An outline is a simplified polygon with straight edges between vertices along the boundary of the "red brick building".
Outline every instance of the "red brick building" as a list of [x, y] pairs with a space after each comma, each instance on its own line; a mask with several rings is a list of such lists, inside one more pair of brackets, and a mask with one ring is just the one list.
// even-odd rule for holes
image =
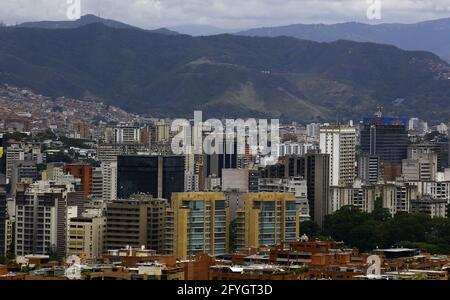
[[88, 197], [90, 194], [92, 190], [92, 173], [93, 169], [91, 165], [86, 163], [82, 163], [69, 164], [65, 165], [64, 168], [64, 172], [65, 174], [69, 174], [77, 178], [81, 179], [82, 186], [83, 192], [83, 196], [84, 200], [88, 199]]

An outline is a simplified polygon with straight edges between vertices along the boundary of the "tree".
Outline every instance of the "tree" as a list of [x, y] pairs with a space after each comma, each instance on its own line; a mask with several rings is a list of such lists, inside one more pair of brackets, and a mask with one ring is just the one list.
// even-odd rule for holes
[[339, 240], [343, 240], [347, 237], [349, 232], [354, 228], [369, 219], [369, 214], [363, 212], [358, 208], [354, 206], [346, 206], [343, 207], [332, 215], [326, 216], [324, 224], [324, 230], [325, 234], [329, 234]]
[[74, 139], [65, 137], [61, 137], [60, 139], [67, 148], [73, 147], [76, 148], [87, 149], [91, 149], [91, 147], [85, 143], [90, 141], [86, 140], [78, 139]]
[[8, 140], [23, 141], [27, 140], [30, 137], [27, 134], [19, 132], [16, 132], [12, 133], [8, 133], [4, 134], [4, 140]]
[[382, 200], [381, 198], [377, 198], [375, 202], [374, 209], [372, 213], [373, 218], [378, 221], [386, 221], [392, 218], [391, 214], [389, 210], [390, 209], [383, 208]]
[[370, 251], [382, 245], [382, 239], [380, 234], [379, 225], [380, 223], [372, 219], [368, 219], [359, 226], [355, 226], [348, 234], [349, 236], [348, 240], [349, 245], [356, 247], [362, 251]]
[[427, 241], [427, 237], [430, 232], [432, 221], [431, 216], [424, 214], [400, 214], [386, 223], [383, 229], [384, 241], [385, 246], [388, 247], [395, 245], [396, 243], [400, 241], [423, 242]]
[[57, 138], [57, 137], [51, 129], [47, 129], [46, 131], [40, 132], [34, 135], [33, 138], [35, 141], [39, 141], [41, 142], [47, 140], [56, 140]]
[[375, 207], [374, 211], [370, 214], [360, 211], [357, 207], [349, 206], [345, 207], [331, 215], [326, 217], [324, 227], [324, 233], [330, 236], [335, 240], [339, 241], [343, 241], [349, 246], [356, 247], [363, 251], [370, 251], [377, 247], [381, 247], [386, 248], [398, 246], [421, 249], [434, 254], [450, 254], [450, 218], [432, 218], [427, 214], [414, 214], [402, 213], [392, 217], [389, 212], [381, 207], [380, 202], [378, 202]]
[[73, 163], [74, 161], [73, 159], [62, 150], [61, 151], [54, 155], [48, 155], [47, 158], [47, 163], [58, 162], [69, 163]]
[[322, 233], [320, 228], [318, 224], [315, 222], [311, 220], [309, 220], [301, 222], [300, 227], [300, 236], [304, 235], [304, 234], [308, 236], [310, 238], [314, 238], [320, 236]]

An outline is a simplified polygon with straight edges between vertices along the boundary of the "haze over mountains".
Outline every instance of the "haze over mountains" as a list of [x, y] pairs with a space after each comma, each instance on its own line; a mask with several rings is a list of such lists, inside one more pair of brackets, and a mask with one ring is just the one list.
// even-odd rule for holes
[[236, 33], [240, 35], [251, 36], [270, 37], [287, 36], [321, 42], [331, 42], [344, 39], [361, 42], [369, 42], [393, 45], [406, 50], [420, 50], [431, 51], [450, 62], [450, 18], [423, 22], [414, 24], [388, 24], [372, 25], [353, 22], [330, 25], [319, 24], [313, 25], [298, 24], [278, 27], [253, 29]]
[[[262, 37], [276, 37], [285, 36], [320, 42], [332, 42], [340, 40], [345, 40], [393, 45], [405, 50], [420, 50], [433, 52], [450, 63], [450, 18], [422, 22], [413, 24], [387, 23], [375, 25], [353, 22], [341, 23], [328, 25], [324, 24], [294, 24], [285, 26], [256, 28], [242, 31], [226, 29], [207, 25], [183, 25], [156, 29], [151, 31], [167, 34], [186, 34], [194, 36], [206, 36], [224, 34], [231, 34]], [[80, 20], [72, 21], [53, 21], [29, 22], [17, 25], [21, 27], [56, 29], [72, 29], [95, 23], [100, 23], [113, 28], [138, 28], [118, 21], [105, 19], [92, 15], [84, 15]]]
[[427, 119], [446, 120], [450, 117], [450, 66], [432, 53], [405, 51], [392, 46], [344, 41], [321, 43], [288, 37], [273, 38], [224, 35], [201, 37], [157, 32], [125, 27], [109, 26], [97, 22], [69, 29], [50, 29], [22, 27], [0, 27], [0, 82], [30, 88], [45, 95], [78, 97], [94, 96], [133, 112], [144, 113], [154, 116], [191, 117], [195, 109], [202, 109], [207, 116], [222, 117], [275, 117], [287, 120], [307, 121], [358, 118], [374, 112], [379, 105], [384, 106], [387, 114], [419, 116]]
[[187, 24], [189, 25], [181, 25], [177, 26], [169, 27], [170, 30], [177, 32], [181, 34], [187, 34], [193, 36], [206, 36], [213, 35], [226, 34], [230, 34], [237, 31], [238, 30], [231, 30], [231, 31], [226, 29], [217, 27], [204, 25], [191, 25]]

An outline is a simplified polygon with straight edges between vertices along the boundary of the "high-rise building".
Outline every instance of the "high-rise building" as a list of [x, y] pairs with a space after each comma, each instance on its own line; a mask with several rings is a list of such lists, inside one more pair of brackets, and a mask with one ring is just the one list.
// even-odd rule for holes
[[356, 128], [342, 125], [332, 125], [330, 126], [325, 126], [320, 128], [320, 147], [321, 153], [328, 154], [330, 155], [330, 186], [350, 186], [353, 184], [355, 177], [356, 155]]
[[259, 179], [261, 178], [261, 174], [259, 170], [254, 169], [250, 169], [249, 171], [248, 169], [248, 192], [258, 192], [258, 187]]
[[64, 176], [64, 163], [48, 163], [46, 166], [46, 170], [43, 171], [41, 175], [42, 175], [42, 180], [56, 181]]
[[448, 156], [447, 165], [450, 169], [450, 121], [448, 124]]
[[2, 188], [0, 186], [0, 256], [6, 256], [7, 248], [7, 214], [6, 195], [6, 191]]
[[288, 193], [292, 193], [295, 195], [297, 207], [299, 211], [300, 221], [308, 220], [310, 217], [307, 188], [307, 181], [300, 177], [292, 177], [288, 179], [270, 178], [263, 178], [259, 179], [258, 190], [260, 192]]
[[438, 169], [437, 166], [437, 155], [434, 153], [429, 153], [425, 154], [413, 154], [412, 158], [406, 159], [402, 161], [402, 176], [403, 180], [408, 181], [435, 181], [436, 179]]
[[223, 192], [194, 192], [190, 193], [173, 193], [171, 209], [175, 225], [173, 245], [174, 253], [178, 259], [185, 259], [200, 253], [208, 253], [211, 255], [223, 255], [229, 253], [229, 230], [230, 220], [229, 209], [226, 204], [226, 198]]
[[214, 151], [210, 149], [206, 151], [212, 154], [205, 154], [204, 165], [206, 169], [205, 173], [205, 177], [215, 177], [222, 178], [222, 171], [225, 169], [234, 169], [238, 168], [238, 157], [239, 159], [238, 150], [238, 144], [236, 139], [233, 143], [227, 143], [225, 138], [222, 140], [218, 139], [216, 149], [219, 153], [213, 153]]
[[285, 179], [293, 177], [303, 177], [305, 168], [305, 161], [304, 156], [292, 155], [282, 157], [279, 163], [273, 165], [269, 165], [264, 168], [260, 173], [260, 178], [283, 178]]
[[99, 167], [94, 167], [92, 173], [92, 186], [90, 196], [93, 198], [98, 199], [102, 199], [103, 193], [103, 176], [102, 169]]
[[370, 213], [374, 210], [375, 206], [375, 202], [377, 197], [377, 189], [375, 185], [362, 185], [361, 182], [356, 181], [352, 187], [330, 187], [330, 203], [329, 210], [331, 214], [339, 210], [345, 206], [353, 206], [358, 207], [361, 211]]
[[307, 136], [313, 138], [319, 138], [320, 126], [320, 124], [316, 123], [312, 123], [307, 125], [306, 130]]
[[7, 256], [13, 253], [14, 249], [13, 250], [14, 238], [13, 225], [13, 221], [7, 214], [7, 217], [5, 223], [5, 256]]
[[47, 181], [39, 181], [29, 186], [26, 186], [22, 189], [18, 189], [16, 195], [16, 217], [15, 240], [15, 254], [19, 256], [30, 254], [55, 255], [59, 258], [63, 258], [66, 253], [66, 244], [67, 224], [69, 216], [76, 217], [79, 210], [77, 199], [77, 193], [73, 185], [69, 183], [63, 184], [59, 184]]
[[30, 183], [35, 182], [38, 178], [38, 171], [37, 167], [36, 162], [32, 161], [14, 161], [12, 165], [10, 183], [11, 189], [11, 193], [14, 197], [17, 183], [27, 182]]
[[19, 161], [24, 161], [25, 159], [25, 154], [24, 150], [21, 146], [20, 144], [14, 143], [10, 145], [9, 145], [6, 151], [6, 177], [7, 183], [9, 183], [11, 179], [12, 174], [12, 170], [14, 162]]
[[159, 142], [168, 142], [170, 139], [170, 125], [167, 123], [163, 121], [161, 121], [156, 124], [156, 141]]
[[5, 151], [6, 147], [5, 142], [3, 138], [3, 134], [0, 133], [0, 184], [6, 184], [6, 155]]
[[118, 156], [118, 185], [118, 198], [125, 199], [132, 195], [141, 193], [151, 195], [156, 198], [170, 199], [173, 192], [184, 192], [185, 173], [184, 169], [185, 165], [185, 161], [183, 156]]
[[140, 143], [141, 135], [140, 131], [140, 127], [124, 125], [123, 125], [116, 127], [114, 130], [114, 142], [118, 144], [133, 144]]
[[165, 221], [166, 221], [165, 215], [168, 207], [168, 201], [164, 199], [154, 199], [150, 196], [142, 195], [133, 195], [130, 199], [124, 200], [118, 200], [107, 203], [106, 214], [105, 250], [121, 249], [128, 246], [136, 248], [145, 247], [164, 254], [164, 239], [166, 231]]
[[448, 202], [443, 199], [436, 199], [428, 195], [416, 198], [411, 200], [411, 213], [418, 213], [427, 214], [434, 218], [444, 218], [448, 216], [448, 210], [447, 212]]
[[318, 150], [308, 152], [305, 156], [287, 156], [283, 158], [282, 162], [272, 166], [268, 166], [261, 172], [261, 178], [292, 178], [301, 177], [306, 180], [309, 209], [309, 213], [312, 219], [322, 227], [326, 215], [329, 214], [329, 181], [330, 155], [328, 154], [318, 153]]
[[152, 134], [152, 130], [151, 126], [148, 125], [142, 128], [141, 127], [140, 134], [141, 135], [140, 140], [141, 144], [147, 147], [149, 147], [151, 146]]
[[185, 182], [184, 184], [186, 193], [187, 192], [193, 192], [198, 191], [200, 190], [199, 185], [199, 175], [196, 174], [191, 172], [185, 172]]
[[15, 181], [16, 183], [20, 183], [22, 179], [26, 179], [27, 178], [31, 180], [32, 181], [36, 181], [38, 178], [38, 172], [36, 162], [32, 161], [15, 161], [12, 166], [12, 174], [11, 178], [12, 182]]
[[117, 198], [117, 162], [104, 162], [101, 164], [102, 176], [102, 189], [103, 187], [102, 194], [102, 198], [107, 201], [112, 200], [116, 200]]
[[380, 161], [378, 156], [367, 154], [369, 153], [363, 153], [358, 156], [358, 178], [365, 184], [377, 184], [380, 178], [381, 172], [380, 165]]
[[381, 191], [380, 195], [382, 196], [383, 204], [383, 208], [387, 208], [393, 216], [399, 213], [411, 213], [411, 201], [416, 200], [418, 196], [418, 186], [408, 184], [408, 183], [397, 182], [395, 183], [386, 184], [381, 187]]
[[34, 162], [37, 164], [42, 164], [46, 163], [46, 156], [47, 156], [45, 152], [43, 152], [40, 145], [32, 145], [30, 149], [25, 153], [25, 161], [29, 161]]
[[105, 231], [106, 219], [103, 217], [78, 217], [74, 218], [71, 218], [68, 223], [67, 244], [66, 256], [75, 255], [88, 259], [100, 259], [103, 254], [103, 242]]
[[64, 172], [65, 174], [69, 174], [77, 178], [81, 179], [81, 181], [83, 192], [83, 196], [85, 200], [89, 198], [88, 197], [92, 191], [93, 168], [90, 164], [84, 163], [76, 163], [72, 164], [68, 164], [64, 166]]
[[437, 157], [437, 171], [439, 172], [443, 172], [446, 166], [443, 163], [443, 159], [444, 148], [442, 144], [434, 143], [436, 144], [428, 143], [426, 144], [415, 144], [411, 145], [408, 147], [408, 151], [407, 158], [410, 159], [414, 159], [418, 156], [417, 155], [434, 153]]
[[361, 152], [380, 157], [380, 163], [401, 164], [403, 159], [407, 159], [407, 151], [409, 144], [408, 132], [406, 131], [405, 121], [394, 119], [388, 119], [376, 118], [365, 120], [364, 126], [361, 132]]
[[299, 237], [300, 216], [294, 193], [278, 193], [264, 192], [262, 193], [247, 193], [243, 195], [243, 199], [244, 207], [237, 210], [237, 217], [236, 222], [237, 226], [236, 231], [235, 244], [237, 248], [251, 247], [256, 248], [264, 246], [273, 246], [282, 242], [293, 241], [297, 241]]
[[327, 216], [330, 212], [329, 207], [329, 186], [330, 188], [329, 179], [330, 157], [328, 154], [308, 153], [305, 157], [305, 162], [304, 177], [307, 181], [309, 206], [311, 218], [320, 226], [323, 226], [326, 214]]
[[118, 156], [123, 155], [125, 154], [125, 150], [123, 145], [115, 144], [98, 144], [97, 147], [97, 159], [102, 162], [116, 162]]
[[418, 187], [418, 191], [419, 195], [423, 196], [428, 195], [435, 199], [439, 199], [444, 200], [450, 203], [450, 181], [447, 177], [447, 179], [440, 181], [426, 181], [416, 182], [412, 183], [414, 184]]

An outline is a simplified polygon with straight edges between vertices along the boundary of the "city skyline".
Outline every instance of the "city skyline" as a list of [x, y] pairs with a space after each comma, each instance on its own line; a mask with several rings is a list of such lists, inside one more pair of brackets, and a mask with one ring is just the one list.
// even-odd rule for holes
[[[62, 0], [20, 1], [0, 0], [0, 245], [0, 291], [4, 282], [37, 281], [38, 290], [51, 280], [58, 290], [57, 281], [148, 281], [147, 294], [152, 281], [165, 296], [274, 295], [295, 290], [291, 297], [311, 285], [300, 281], [356, 281], [392, 281], [408, 280], [449, 281], [450, 273], [450, 2], [437, 0], [302, 0], [246, 0], [130, 0]], [[231, 34], [217, 34], [233, 30], [295, 23], [311, 24], [256, 29]], [[272, 281], [287, 281], [285, 290]], [[115, 284], [129, 297], [131, 291]], [[360, 21], [336, 25], [332, 22]]]

